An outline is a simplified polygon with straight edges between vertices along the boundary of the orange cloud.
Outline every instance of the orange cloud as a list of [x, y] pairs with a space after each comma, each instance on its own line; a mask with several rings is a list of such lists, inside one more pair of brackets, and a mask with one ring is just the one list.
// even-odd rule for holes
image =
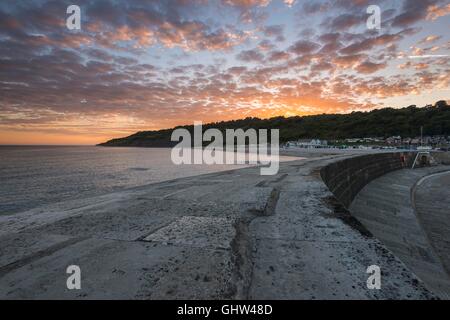
[[428, 7], [426, 19], [429, 20], [435, 20], [439, 18], [447, 15], [450, 14], [450, 4], [447, 4], [447, 5], [440, 7], [436, 5], [431, 5], [433, 6]]

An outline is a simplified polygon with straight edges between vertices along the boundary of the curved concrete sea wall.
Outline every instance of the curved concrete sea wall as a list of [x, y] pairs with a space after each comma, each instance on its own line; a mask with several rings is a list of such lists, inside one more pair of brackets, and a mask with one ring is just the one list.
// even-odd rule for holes
[[[351, 214], [396, 256], [434, 293], [439, 297], [445, 299], [450, 299], [450, 277], [443, 263], [447, 251], [441, 252], [436, 251], [427, 231], [427, 227], [433, 226], [433, 222], [428, 221], [428, 225], [424, 225], [415, 210], [414, 191], [416, 186], [423, 177], [429, 176], [449, 169], [449, 153], [432, 153], [433, 158], [441, 165], [416, 169], [410, 169], [416, 156], [416, 151], [406, 153], [392, 153], [376, 154], [354, 157], [335, 162], [321, 169], [321, 175], [322, 179], [338, 200], [349, 210]], [[428, 218], [430, 208], [425, 208], [425, 214]], [[440, 237], [446, 239], [445, 233], [441, 232]]]
[[432, 154], [433, 158], [439, 163], [445, 165], [450, 165], [450, 152], [436, 152]]
[[327, 166], [322, 168], [320, 174], [322, 179], [338, 200], [348, 209], [355, 197], [361, 189], [371, 181], [387, 173], [411, 166], [417, 153], [415, 152], [397, 152], [395, 153], [383, 153], [358, 156], [335, 162]]

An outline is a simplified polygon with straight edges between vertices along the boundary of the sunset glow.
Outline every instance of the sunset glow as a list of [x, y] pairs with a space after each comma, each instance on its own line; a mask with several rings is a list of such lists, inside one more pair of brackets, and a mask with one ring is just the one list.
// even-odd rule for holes
[[[237, 0], [103, 1], [81, 0], [75, 2], [81, 9], [81, 30], [68, 30], [66, 26], [66, 8], [74, 2], [38, 0], [34, 1], [5, 1], [0, 4], [0, 144], [94, 144], [140, 131], [166, 128], [201, 121], [205, 123], [249, 117], [261, 118], [328, 113], [342, 113], [386, 107], [422, 106], [450, 98], [450, 4], [445, 0], [373, 0], [327, 0], [315, 1], [293, 0]], [[369, 4], [381, 7], [381, 30], [369, 30], [366, 23], [369, 16], [366, 11]]]

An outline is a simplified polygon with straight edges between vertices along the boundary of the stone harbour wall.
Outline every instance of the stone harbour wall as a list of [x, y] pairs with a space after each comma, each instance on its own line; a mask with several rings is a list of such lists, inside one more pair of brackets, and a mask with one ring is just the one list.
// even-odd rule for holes
[[361, 189], [371, 181], [387, 173], [401, 169], [411, 167], [417, 152], [393, 152], [387, 153], [373, 154], [353, 157], [332, 163], [322, 168], [320, 174], [322, 179], [338, 200], [348, 209], [355, 197]]

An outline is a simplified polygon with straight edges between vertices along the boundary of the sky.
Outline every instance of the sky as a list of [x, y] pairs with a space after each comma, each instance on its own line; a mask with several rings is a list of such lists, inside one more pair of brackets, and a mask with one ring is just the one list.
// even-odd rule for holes
[[[154, 130], [201, 121], [205, 123], [251, 117], [261, 118], [329, 113], [346, 113], [388, 107], [424, 106], [440, 100], [450, 100], [450, 0], [197, 0], [135, 1], [108, 0], [0, 1], [0, 144], [93, 144], [145, 130]], [[78, 5], [81, 10], [81, 30], [69, 30], [65, 22], [71, 15], [66, 12], [68, 5]], [[371, 16], [366, 10], [371, 4], [380, 7], [380, 29], [368, 28], [367, 21]]]

